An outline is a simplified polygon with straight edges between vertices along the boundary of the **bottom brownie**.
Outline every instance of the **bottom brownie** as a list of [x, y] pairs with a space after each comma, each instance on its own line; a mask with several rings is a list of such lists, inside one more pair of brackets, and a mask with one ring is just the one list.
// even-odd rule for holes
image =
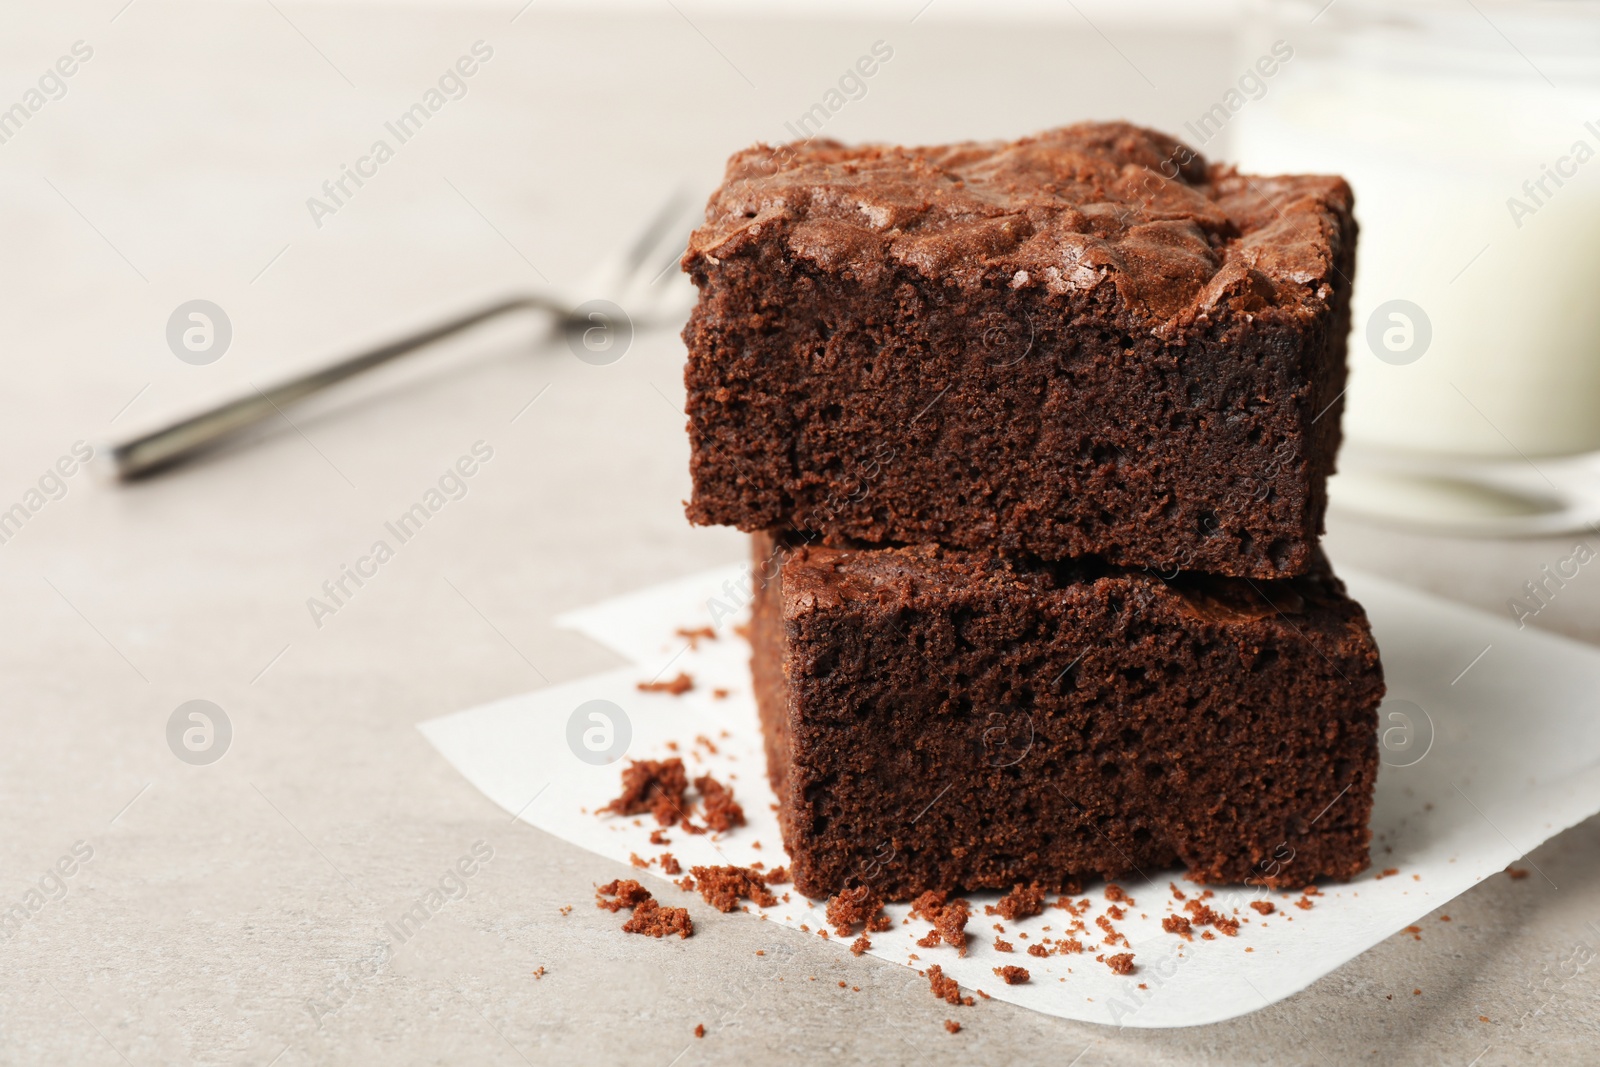
[[1376, 709], [1384, 691], [1379, 657], [1363, 612], [1323, 562], [1311, 576], [1271, 582], [1181, 576], [1171, 582], [1143, 572], [1028, 563], [1012, 558], [931, 547], [849, 549], [788, 544], [757, 534], [752, 664], [771, 777], [795, 886], [814, 899], [865, 883], [886, 899], [907, 899], [929, 890], [973, 890], [1031, 883], [1058, 890], [1088, 876], [1120, 877], [1182, 864], [1196, 882], [1304, 886], [1317, 877], [1349, 878], [1368, 865], [1369, 819], [1377, 770]]

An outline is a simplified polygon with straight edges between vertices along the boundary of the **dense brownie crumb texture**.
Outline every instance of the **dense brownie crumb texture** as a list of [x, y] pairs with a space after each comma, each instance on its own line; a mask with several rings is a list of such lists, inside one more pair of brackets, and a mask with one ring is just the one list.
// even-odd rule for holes
[[[910, 900], [929, 890], [1002, 888], [1035, 883], [1048, 890], [1094, 877], [1120, 878], [1181, 865], [1196, 882], [1294, 887], [1322, 877], [1351, 878], [1368, 864], [1369, 818], [1377, 770], [1376, 709], [1385, 689], [1366, 616], [1327, 570], [1277, 583], [1212, 577], [1170, 581], [1140, 571], [1039, 565], [1001, 556], [932, 547], [852, 550], [757, 539], [756, 557], [777, 556], [776, 579], [757, 590], [753, 628], [754, 672], [772, 781], [797, 889], [816, 896], [859, 879], [888, 900]], [[1018, 915], [1038, 903], [1008, 898]]]
[[1350, 189], [1340, 178], [1243, 176], [1152, 130], [1114, 123], [1076, 125], [1016, 141], [908, 148], [815, 141], [736, 153], [682, 261], [702, 294], [685, 331], [693, 490], [687, 513], [694, 523], [809, 530], [866, 543], [920, 543], [1026, 552], [1048, 559], [1096, 556], [1114, 563], [1272, 579], [1311, 570], [1339, 435], [1355, 233]]
[[[811, 983], [844, 997], [861, 993], [861, 976], [848, 973], [851, 956], [871, 954], [914, 968], [933, 998], [928, 1010], [964, 1013], [1020, 987], [1058, 989], [1094, 1010], [1133, 1011], [1196, 952], [1227, 952], [1249, 961], [1255, 932], [1318, 921], [1317, 904], [1347, 891], [1333, 886], [1323, 891], [1294, 877], [1298, 858], [1285, 846], [1241, 886], [1100, 882], [1094, 877], [1010, 883], [988, 891], [925, 890], [905, 900], [889, 900], [872, 885], [875, 863], [887, 870], [898, 863], [893, 845], [876, 849], [871, 859], [829, 887], [801, 893], [780, 839], [779, 806], [762, 769], [754, 720], [741, 732], [705, 729], [704, 719], [690, 719], [680, 696], [658, 693], [660, 714], [699, 723], [604, 773], [607, 792], [580, 814], [622, 838], [634, 875], [594, 886], [595, 905], [622, 937], [637, 934], [639, 954], [682, 943], [692, 953], [699, 928], [724, 916], [776, 922], [838, 947], [835, 963], [797, 949], [790, 934], [762, 939], [752, 952], [750, 980]], [[749, 691], [735, 659], [712, 665], [686, 654], [694, 670], [712, 684]], [[748, 647], [764, 633], [760, 602], [751, 627], [726, 626], [714, 639]]]

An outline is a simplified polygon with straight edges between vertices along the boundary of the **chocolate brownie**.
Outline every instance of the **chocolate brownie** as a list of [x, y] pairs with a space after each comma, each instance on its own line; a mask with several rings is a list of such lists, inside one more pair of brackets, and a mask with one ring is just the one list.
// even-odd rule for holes
[[863, 543], [918, 543], [1023, 552], [1053, 561], [1090, 555], [1111, 563], [1264, 578], [1292, 576], [1312, 570], [1339, 433], [1356, 229], [1349, 186], [1337, 177], [1249, 177], [1213, 164], [1171, 138], [1123, 123], [1074, 125], [1017, 141], [909, 148], [809, 142], [736, 153], [683, 260], [701, 295], [684, 333], [693, 491], [687, 514], [695, 523], [810, 530]]
[[928, 890], [1010, 889], [1022, 883], [1056, 891], [1085, 876], [1119, 877], [1182, 864], [1195, 880], [1302, 887], [1318, 877], [1350, 878], [1368, 865], [1369, 819], [1377, 770], [1376, 709], [1385, 689], [1367, 618], [1319, 556], [1311, 575], [1274, 581], [1188, 576], [1169, 581], [1146, 572], [1077, 563], [1047, 564], [996, 554], [927, 546], [865, 549], [779, 544], [765, 534], [755, 537], [757, 562], [774, 560], [772, 581], [758, 582], [752, 627], [756, 692], [794, 885], [818, 899], [859, 883], [885, 899], [906, 900]]

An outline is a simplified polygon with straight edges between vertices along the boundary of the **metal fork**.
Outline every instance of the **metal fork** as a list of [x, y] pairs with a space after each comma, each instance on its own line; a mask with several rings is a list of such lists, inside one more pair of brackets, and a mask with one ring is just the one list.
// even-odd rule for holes
[[[581, 297], [549, 289], [511, 295], [373, 348], [130, 439], [96, 448], [106, 458], [115, 479], [128, 482], [182, 463], [245, 428], [282, 413], [284, 407], [466, 329], [514, 311], [536, 310], [551, 314], [553, 330], [612, 333], [679, 322], [692, 300], [692, 289], [680, 279], [668, 277], [677, 258], [664, 259], [668, 250], [681, 251], [690, 223], [691, 198], [682, 189], [672, 195], [622, 251], [604, 261], [587, 282]], [[609, 302], [616, 310], [594, 305]]]

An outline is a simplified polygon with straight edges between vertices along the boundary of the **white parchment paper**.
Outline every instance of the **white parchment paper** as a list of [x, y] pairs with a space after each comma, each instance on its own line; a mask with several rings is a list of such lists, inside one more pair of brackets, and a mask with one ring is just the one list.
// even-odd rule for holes
[[[1201, 891], [1170, 870], [1120, 882], [1135, 902], [1115, 924], [1129, 947], [1103, 946], [1093, 919], [1109, 906], [1099, 885], [1085, 888], [1091, 902], [1084, 954], [1027, 956], [1028, 945], [1063, 936], [1073, 917], [1053, 908], [1022, 922], [1006, 922], [982, 911], [997, 895], [975, 894], [968, 955], [913, 944], [929, 927], [892, 905], [893, 929], [872, 936], [871, 955], [919, 969], [935, 962], [965, 987], [1056, 1016], [1117, 1026], [1176, 1027], [1214, 1022], [1245, 1014], [1287, 997], [1526, 854], [1541, 842], [1600, 810], [1600, 651], [1356, 573], [1346, 573], [1349, 590], [1368, 610], [1384, 659], [1390, 694], [1380, 714], [1386, 762], [1378, 782], [1372, 871], [1350, 884], [1326, 887], [1307, 910], [1295, 905], [1300, 895], [1245, 888], [1218, 890], [1206, 905], [1243, 921], [1238, 935], [1186, 941], [1161, 929], [1161, 918], [1180, 911], [1168, 883], [1193, 896]], [[643, 880], [664, 904], [686, 906], [699, 917], [711, 909], [652, 868], [641, 872], [629, 865], [631, 854], [649, 860], [668, 850], [683, 864], [786, 865], [768, 786], [748, 667], [749, 646], [733, 630], [747, 615], [749, 568], [733, 566], [654, 587], [571, 613], [559, 620], [628, 658], [627, 667], [424, 722], [421, 732], [461, 774], [507, 812], [562, 839], [619, 861], [617, 876]], [[750, 824], [716, 838], [668, 831], [669, 846], [648, 843], [655, 822], [593, 815], [617, 792], [623, 757], [664, 758], [675, 741], [692, 775], [709, 772], [734, 787]], [[827, 927], [822, 911], [786, 886], [790, 900], [748, 915], [817, 933]], [[638, 691], [637, 682], [690, 674], [695, 688], [679, 696]], [[1138, 970], [1121, 977], [1093, 957], [1132, 950]], [[581, 708], [594, 700], [622, 709], [608, 729]], [[1029, 983], [1006, 986], [992, 970], [1010, 963], [1029, 969]], [[675, 631], [711, 625], [718, 638], [691, 643]], [[1015, 952], [995, 950], [996, 922]], [[1277, 911], [1264, 917], [1247, 904], [1270, 900]]]

